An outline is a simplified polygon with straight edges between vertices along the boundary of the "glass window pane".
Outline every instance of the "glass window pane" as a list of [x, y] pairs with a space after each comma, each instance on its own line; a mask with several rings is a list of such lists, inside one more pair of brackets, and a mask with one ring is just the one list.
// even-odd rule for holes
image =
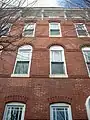
[[78, 30], [85, 30], [84, 25], [82, 24], [76, 24], [77, 31]]
[[77, 30], [79, 36], [88, 36], [87, 31], [85, 30]]
[[86, 62], [90, 62], [90, 51], [83, 51], [84, 54], [86, 59]]
[[60, 30], [58, 28], [57, 30], [53, 29], [55, 30], [50, 30], [50, 35], [60, 35]]
[[65, 74], [64, 67], [64, 63], [62, 62], [51, 62], [51, 70], [52, 74]]
[[65, 116], [64, 111], [57, 111], [57, 120], [65, 120]]
[[88, 64], [87, 62], [88, 69], [90, 73], [90, 62]]
[[27, 35], [33, 35], [33, 31], [35, 30], [31, 29], [28, 29], [30, 30], [25, 30], [24, 33], [25, 37]]
[[17, 61], [14, 74], [28, 74], [29, 61]]

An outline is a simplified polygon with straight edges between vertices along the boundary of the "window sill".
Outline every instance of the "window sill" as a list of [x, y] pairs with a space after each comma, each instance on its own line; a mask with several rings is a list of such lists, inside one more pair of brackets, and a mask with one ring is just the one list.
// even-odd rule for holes
[[29, 74], [11, 74], [11, 77], [29, 77]]
[[89, 37], [90, 37], [90, 36], [78, 36], [78, 38]]
[[51, 78], [68, 78], [68, 77], [67, 73], [66, 75], [64, 74], [60, 74], [56, 75], [58, 74], [53, 74], [48, 76]]
[[27, 35], [28, 36], [22, 36], [25, 37], [33, 37], [35, 36], [31, 36]]
[[53, 35], [49, 35], [49, 37], [63, 37], [59, 35], [57, 36]]

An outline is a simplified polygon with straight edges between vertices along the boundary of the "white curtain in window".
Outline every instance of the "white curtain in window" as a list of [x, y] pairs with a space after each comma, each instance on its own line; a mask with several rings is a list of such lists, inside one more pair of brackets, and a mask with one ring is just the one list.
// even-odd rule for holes
[[57, 23], [50, 23], [50, 29], [59, 29], [59, 24]]
[[54, 62], [62, 62], [62, 51], [56, 50], [52, 50], [51, 53], [52, 53], [51, 58], [52, 56], [51, 61]]
[[31, 56], [31, 50], [25, 49], [23, 50], [19, 50], [17, 57], [17, 61], [29, 61], [29, 60]]

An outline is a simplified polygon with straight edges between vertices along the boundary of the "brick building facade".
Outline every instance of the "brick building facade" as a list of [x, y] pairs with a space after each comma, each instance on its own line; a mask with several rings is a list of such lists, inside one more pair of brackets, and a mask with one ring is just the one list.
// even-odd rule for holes
[[[9, 45], [6, 48], [0, 52], [0, 110], [0, 120], [10, 120], [11, 115], [15, 117], [14, 115], [17, 114], [20, 117], [20, 110], [16, 110], [16, 114], [13, 109], [23, 109], [23, 116], [14, 120], [34, 120], [32, 119], [43, 120], [85, 120], [90, 119], [90, 98], [89, 100], [90, 92], [90, 68], [89, 64], [90, 60], [90, 36], [89, 38], [90, 29], [89, 12], [90, 10], [79, 9], [65, 10], [61, 8], [34, 8], [31, 16], [29, 18], [29, 12], [24, 16], [23, 12], [23, 17], [11, 26], [10, 34], [14, 36], [13, 38], [9, 36], [0, 38], [1, 40], [6, 41], [9, 39], [13, 43]], [[26, 46], [30, 45], [31, 53], [28, 55], [32, 54], [29, 62], [27, 65], [29, 65], [29, 71], [23, 75], [22, 71], [20, 71], [20, 61], [26, 56], [21, 56], [21, 58], [18, 58], [18, 53], [21, 47], [27, 45]], [[61, 48], [56, 51], [63, 51], [64, 55], [64, 61], [52, 61], [50, 56], [50, 52], [52, 52], [51, 48]], [[35, 27], [30, 28], [31, 30], [31, 34], [34, 32], [34, 36], [27, 36], [28, 32], [24, 28], [25, 23], [34, 24], [35, 22]], [[79, 24], [78, 23], [82, 25], [80, 29], [74, 25]], [[15, 35], [19, 35], [18, 39], [14, 40]], [[8, 43], [2, 42], [2, 46], [8, 45], [7, 44]], [[37, 11], [38, 15], [34, 18], [33, 17]], [[50, 30], [50, 24], [52, 23], [55, 25], [52, 25]], [[27, 33], [21, 35], [21, 31], [22, 33], [26, 32]], [[62, 67], [65, 63], [64, 69]], [[60, 27], [57, 27], [59, 23]], [[9, 113], [11, 109], [12, 113]], [[88, 56], [88, 61], [86, 60]], [[54, 68], [56, 64], [56, 69]], [[16, 108], [15, 106], [20, 106]], [[16, 67], [18, 66], [17, 71]], [[23, 68], [21, 64], [22, 70]], [[59, 72], [59, 68], [61, 69]], [[60, 34], [60, 36], [57, 35]], [[66, 74], [65, 70], [66, 68]], [[80, 32], [81, 29], [81, 34]], [[51, 63], [51, 68], [50, 66]]]

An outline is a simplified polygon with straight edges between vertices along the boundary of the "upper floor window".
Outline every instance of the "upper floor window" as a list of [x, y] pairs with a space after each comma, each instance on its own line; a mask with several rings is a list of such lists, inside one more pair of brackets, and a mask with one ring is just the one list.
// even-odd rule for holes
[[11, 29], [12, 24], [10, 23], [6, 23], [8, 24], [3, 24], [1, 27], [1, 28], [0, 36], [4, 36], [2, 37], [9, 35], [9, 33]]
[[54, 104], [51, 104], [50, 107], [50, 120], [72, 120], [71, 106], [69, 104], [63, 103], [58, 103]]
[[88, 120], [90, 120], [90, 96], [89, 96], [86, 101], [85, 106], [86, 104], [87, 117], [88, 115]]
[[77, 23], [75, 24], [76, 32], [78, 37], [89, 37], [89, 34], [85, 25], [86, 24], [81, 23]]
[[49, 22], [49, 36], [52, 37], [61, 37], [61, 32], [60, 23], [55, 22], [51, 22], [50, 24]]
[[67, 77], [66, 63], [65, 62], [64, 49], [60, 46], [54, 46], [50, 47], [50, 77]]
[[3, 47], [4, 46], [0, 45], [0, 56], [3, 48]]
[[82, 50], [84, 58], [86, 65], [89, 76], [90, 76], [90, 47], [86, 47], [82, 48]]
[[35, 33], [35, 27], [36, 23], [26, 23], [23, 30], [23, 36], [28, 37], [34, 37]]
[[28, 45], [27, 45], [20, 47], [18, 50], [18, 52], [15, 64], [12, 76], [26, 77], [29, 77], [31, 63], [32, 53], [32, 46]]
[[15, 102], [6, 104], [4, 112], [3, 120], [24, 120], [25, 108], [25, 104], [19, 103], [13, 103]]

